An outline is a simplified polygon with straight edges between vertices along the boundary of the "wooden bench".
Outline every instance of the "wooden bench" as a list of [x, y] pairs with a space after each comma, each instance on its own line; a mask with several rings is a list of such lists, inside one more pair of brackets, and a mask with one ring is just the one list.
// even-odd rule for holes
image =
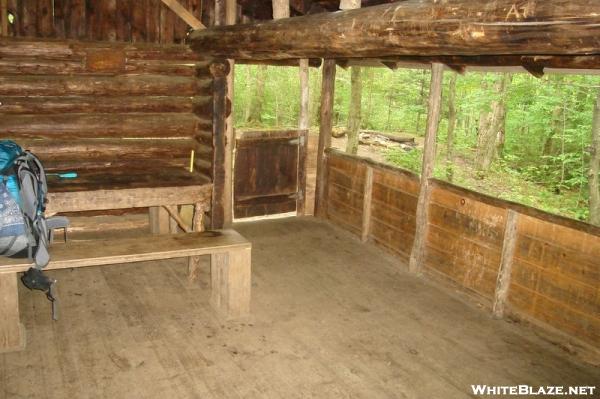
[[73, 180], [61, 179], [51, 176], [48, 179], [49, 190], [46, 214], [51, 215], [58, 213], [96, 211], [136, 208], [149, 208], [150, 226], [153, 233], [175, 232], [173, 228], [173, 222], [176, 217], [174, 210], [178, 205], [194, 205], [193, 224], [187, 228], [182, 228], [183, 231], [202, 231], [202, 219], [205, 212], [209, 211], [212, 192], [212, 183], [200, 175], [190, 173], [183, 168], [166, 170], [167, 176], [162, 176], [150, 173], [130, 173], [123, 175], [116, 175], [105, 171], [103, 176], [83, 170], [77, 170], [79, 177]]
[[[173, 235], [151, 236], [129, 239], [81, 241], [55, 245], [51, 250], [52, 261], [45, 270], [105, 265], [189, 257], [190, 279], [195, 279], [200, 265], [200, 255], [211, 255], [211, 304], [219, 316], [228, 319], [243, 317], [249, 313], [251, 284], [251, 244], [234, 230], [222, 230]], [[3, 320], [0, 324], [0, 352], [20, 350], [25, 346], [24, 329], [20, 322], [18, 299], [18, 282], [17, 273], [25, 271], [32, 265], [17, 259], [0, 258], [0, 316]]]

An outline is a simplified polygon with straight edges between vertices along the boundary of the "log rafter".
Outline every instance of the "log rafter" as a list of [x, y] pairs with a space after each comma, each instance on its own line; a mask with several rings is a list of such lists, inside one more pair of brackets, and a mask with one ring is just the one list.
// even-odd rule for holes
[[333, 13], [326, 13], [267, 22], [214, 28], [191, 33], [190, 42], [194, 50], [221, 56], [246, 59], [333, 58], [415, 56], [521, 56], [600, 55], [600, 14], [595, 6], [586, 0], [499, 0], [492, 2], [477, 2], [465, 0], [448, 0], [443, 2], [431, 0], [407, 0], [401, 2]]

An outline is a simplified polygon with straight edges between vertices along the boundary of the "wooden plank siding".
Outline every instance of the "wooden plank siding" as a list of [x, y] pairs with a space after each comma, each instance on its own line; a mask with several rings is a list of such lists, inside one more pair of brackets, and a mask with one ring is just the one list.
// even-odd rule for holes
[[[491, 197], [432, 179], [432, 190], [429, 205], [428, 231], [423, 269], [427, 276], [449, 283], [475, 296], [490, 308], [499, 288], [506, 284], [497, 284], [500, 266], [503, 261], [511, 267], [507, 295], [503, 298], [504, 314], [517, 319], [523, 319], [560, 334], [579, 345], [600, 347], [600, 229], [590, 225]], [[328, 161], [328, 220], [360, 237], [364, 212], [369, 211], [369, 223], [368, 240], [400, 258], [406, 264], [409, 258], [415, 231], [415, 217], [419, 183], [418, 176], [406, 171], [331, 149], [327, 151]], [[514, 250], [508, 251], [510, 259], [501, 259], [506, 240], [505, 231], [509, 211], [516, 215], [516, 238], [513, 230]], [[373, 179], [370, 209], [363, 212], [363, 198], [367, 168], [373, 168]]]
[[582, 337], [591, 342], [600, 342], [600, 238], [577, 230], [527, 216], [523, 216], [519, 222], [513, 273], [508, 299], [512, 308], [516, 311], [554, 326], [561, 326], [569, 333]]
[[328, 178], [326, 190], [327, 218], [354, 233], [360, 235], [362, 227], [363, 201], [363, 193], [366, 177], [366, 166], [353, 160], [334, 156], [330, 156], [327, 160], [328, 174]]
[[[14, 16], [14, 23], [9, 25], [8, 36], [14, 37], [73, 39], [106, 41], [141, 42], [175, 44], [185, 43], [190, 27], [159, 0], [96, 0], [92, 1], [78, 0], [10, 0], [8, 4], [8, 12]], [[211, 10], [204, 6], [202, 0], [178, 0], [181, 5], [206, 25], [210, 25], [212, 21]]]
[[471, 290], [491, 300], [494, 294], [502, 248], [506, 210], [449, 192], [439, 187], [433, 187], [429, 209], [429, 233], [426, 246], [425, 268], [431, 271], [441, 273], [456, 283]]

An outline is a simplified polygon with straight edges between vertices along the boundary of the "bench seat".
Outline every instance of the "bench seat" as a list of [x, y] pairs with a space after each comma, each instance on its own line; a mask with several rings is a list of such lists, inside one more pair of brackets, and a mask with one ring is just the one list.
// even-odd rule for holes
[[111, 189], [149, 188], [160, 187], [176, 187], [199, 186], [210, 184], [210, 180], [201, 174], [188, 172], [190, 171], [181, 167], [164, 167], [160, 169], [153, 170], [143, 169], [135, 169], [130, 165], [124, 167], [117, 173], [116, 169], [99, 168], [89, 169], [77, 168], [74, 170], [78, 173], [78, 177], [74, 179], [63, 179], [52, 175], [48, 176], [48, 184], [50, 192], [70, 192], [91, 191]]
[[200, 175], [191, 173], [181, 168], [165, 172], [165, 176], [152, 173], [133, 173], [124, 175], [104, 174], [93, 171], [78, 171], [78, 179], [60, 179], [54, 176], [49, 176], [48, 180], [49, 192], [48, 197], [47, 216], [60, 212], [74, 212], [133, 208], [142, 207], [155, 207], [163, 205], [173, 205], [202, 204], [204, 211], [208, 210], [212, 191], [212, 183]]
[[[62, 244], [57, 244], [51, 248], [51, 261], [46, 270], [106, 265], [155, 260], [189, 257], [190, 280], [196, 279], [200, 263], [200, 255], [211, 255], [211, 304], [220, 316], [228, 319], [242, 317], [249, 314], [251, 265], [251, 243], [234, 230], [221, 230], [183, 234], [146, 236], [138, 238], [111, 240], [74, 241]], [[0, 352], [23, 349], [25, 343], [19, 319], [17, 280], [17, 273], [27, 270], [32, 264], [19, 259], [0, 258], [0, 314], [3, 318], [0, 328]]]

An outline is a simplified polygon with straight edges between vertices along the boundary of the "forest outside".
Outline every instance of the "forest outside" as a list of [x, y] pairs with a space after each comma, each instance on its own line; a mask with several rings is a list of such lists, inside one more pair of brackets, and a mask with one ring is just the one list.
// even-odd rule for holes
[[[444, 77], [442, 114], [438, 137], [435, 177], [489, 195], [535, 207], [550, 212], [600, 225], [600, 194], [598, 190], [598, 171], [600, 160], [600, 76], [590, 75], [551, 74], [538, 78], [526, 73], [494, 73], [468, 72], [462, 76], [447, 70]], [[345, 150], [355, 152], [352, 143], [357, 130], [367, 130], [363, 136], [377, 132], [388, 144], [372, 143], [367, 154], [400, 167], [419, 173], [422, 154], [422, 143], [426, 125], [430, 71], [416, 69], [354, 68], [338, 69], [336, 77], [334, 116], [335, 131], [351, 137], [349, 146], [345, 140], [333, 140]], [[297, 67], [236, 66], [235, 89], [235, 123], [238, 128], [261, 128], [296, 127], [299, 111], [299, 84]], [[310, 68], [311, 126], [317, 128], [320, 85], [320, 70]], [[387, 140], [388, 135], [415, 140], [416, 145], [406, 145]]]

